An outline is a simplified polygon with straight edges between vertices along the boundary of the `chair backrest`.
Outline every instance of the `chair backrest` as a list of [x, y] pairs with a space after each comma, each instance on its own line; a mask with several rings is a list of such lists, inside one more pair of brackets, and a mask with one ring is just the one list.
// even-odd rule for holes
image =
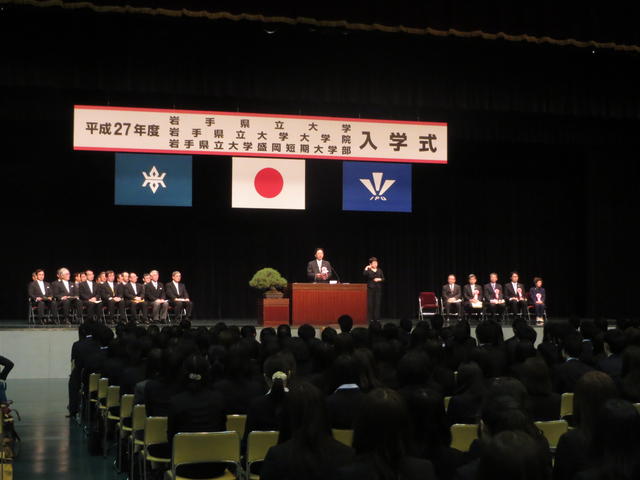
[[167, 417], [162, 417], [158, 416], [156, 417], [147, 417], [146, 420], [144, 430], [144, 442], [145, 446], [153, 445], [163, 443], [167, 443]]
[[353, 442], [353, 430], [347, 429], [332, 429], [332, 432], [334, 439], [347, 446], [351, 447]]
[[91, 373], [89, 376], [88, 392], [90, 395], [94, 392], [97, 392], [100, 375], [99, 373]]
[[574, 394], [567, 392], [568, 393], [563, 393], [561, 397], [560, 416], [561, 419], [569, 415], [573, 415], [573, 406]]
[[108, 386], [108, 379], [106, 378], [100, 378], [98, 381], [97, 397], [100, 403], [104, 403], [104, 401], [106, 401]]
[[536, 427], [542, 432], [549, 443], [550, 448], [554, 451], [557, 446], [558, 442], [561, 436], [568, 431], [568, 423], [564, 420], [556, 420], [552, 421], [541, 421], [535, 422]]
[[474, 440], [478, 438], [478, 430], [479, 426], [476, 424], [455, 424], [451, 426], [452, 442], [451, 447], [464, 452], [468, 451], [471, 444]]
[[114, 386], [109, 386], [107, 390], [106, 403], [107, 408], [111, 408], [120, 406], [120, 387], [113, 385]]
[[261, 461], [264, 459], [269, 449], [273, 446], [277, 445], [279, 432], [275, 431], [253, 431], [249, 433], [247, 443], [247, 461], [249, 464], [254, 462]]
[[633, 404], [640, 414], [640, 403], [635, 403]]
[[243, 438], [245, 430], [247, 416], [243, 414], [231, 414], [226, 416], [226, 429], [229, 431], [234, 431], [238, 433], [239, 438]]
[[125, 394], [121, 396], [120, 405], [120, 415], [121, 419], [129, 418], [133, 416], [134, 394]]
[[451, 396], [445, 396], [444, 399], [444, 408], [446, 412], [448, 409], [449, 404], [451, 399]]
[[139, 404], [133, 407], [132, 420], [132, 429], [134, 432], [141, 431], [145, 429], [146, 415], [146, 409], [145, 405]]
[[172, 469], [175, 474], [175, 468], [180, 465], [193, 463], [216, 462], [234, 463], [238, 464], [240, 460], [240, 439], [235, 431], [231, 431], [218, 432], [180, 433], [175, 435], [173, 439], [172, 462]]
[[437, 298], [434, 292], [420, 292], [419, 296], [419, 300], [421, 308], [437, 308], [438, 304]]

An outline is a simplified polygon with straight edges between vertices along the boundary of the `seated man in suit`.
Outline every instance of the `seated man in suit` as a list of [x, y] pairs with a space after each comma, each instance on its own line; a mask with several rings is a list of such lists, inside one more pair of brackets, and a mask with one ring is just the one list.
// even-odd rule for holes
[[463, 287], [463, 301], [464, 308], [467, 314], [475, 312], [481, 313], [483, 305], [483, 296], [482, 288], [477, 283], [477, 278], [475, 274], [469, 274], [468, 279], [469, 283]]
[[153, 321], [157, 322], [161, 320], [166, 321], [169, 302], [166, 299], [166, 295], [165, 288], [158, 282], [159, 274], [157, 270], [152, 270], [149, 275], [150, 281], [144, 287], [144, 299], [147, 304], [151, 306], [152, 310], [152, 317]]
[[316, 248], [315, 253], [315, 259], [309, 262], [307, 268], [307, 277], [310, 282], [319, 283], [328, 283], [332, 276], [333, 270], [331, 265], [328, 261], [324, 260], [324, 250], [321, 248]]
[[63, 321], [70, 324], [71, 314], [78, 309], [79, 299], [75, 285], [70, 280], [70, 271], [64, 267], [57, 270], [58, 280], [51, 285], [52, 294], [57, 304], [62, 310]]
[[518, 272], [511, 272], [511, 282], [505, 285], [505, 296], [508, 300], [510, 312], [515, 316], [516, 315], [524, 316], [527, 311], [527, 301], [525, 295], [524, 285], [518, 282], [519, 278]]
[[94, 272], [88, 269], [85, 273], [86, 279], [79, 284], [78, 291], [80, 302], [80, 313], [82, 313], [83, 307], [86, 312], [87, 320], [96, 320], [102, 302], [99, 290], [99, 285], [94, 280]]
[[492, 315], [494, 318], [502, 316], [505, 310], [505, 305], [503, 288], [498, 282], [498, 274], [494, 272], [490, 274], [490, 282], [484, 286], [484, 296], [487, 313]]
[[175, 270], [172, 274], [172, 281], [167, 283], [165, 286], [166, 296], [170, 304], [174, 309], [175, 316], [181, 315], [184, 309], [184, 315], [187, 320], [190, 320], [193, 306], [192, 302], [191, 302], [185, 285], [181, 281], [181, 272]]
[[450, 317], [452, 311], [458, 315], [458, 319], [462, 319], [462, 290], [460, 285], [456, 284], [456, 275], [450, 274], [447, 279], [447, 284], [443, 285], [442, 290], [442, 298], [446, 316]]
[[128, 273], [128, 281], [123, 288], [123, 293], [125, 300], [125, 306], [129, 308], [131, 313], [131, 322], [135, 322], [135, 319], [139, 316], [146, 317], [145, 310], [146, 303], [144, 300], [144, 290], [143, 285], [137, 283], [138, 278], [135, 272]]
[[36, 306], [37, 310], [37, 318], [40, 324], [49, 323], [54, 323], [53, 317], [48, 321], [45, 320], [46, 309], [53, 313], [55, 310], [55, 302], [50, 284], [44, 281], [45, 273], [43, 269], [37, 269], [34, 273], [34, 280], [29, 284], [28, 291], [29, 298], [31, 299], [32, 304]]
[[564, 359], [564, 363], [557, 364], [554, 368], [552, 377], [555, 391], [561, 394], [567, 392], [573, 393], [574, 391], [576, 382], [586, 373], [595, 369], [579, 359], [583, 348], [581, 335], [577, 332], [566, 334], [562, 342], [562, 355]]
[[123, 286], [120, 284], [115, 282], [115, 274], [113, 270], [109, 270], [105, 272], [106, 274], [106, 282], [101, 285], [100, 296], [107, 310], [108, 321], [112, 323], [115, 321], [115, 313], [118, 312], [120, 319], [124, 319], [126, 317], [125, 310], [125, 302], [123, 296]]

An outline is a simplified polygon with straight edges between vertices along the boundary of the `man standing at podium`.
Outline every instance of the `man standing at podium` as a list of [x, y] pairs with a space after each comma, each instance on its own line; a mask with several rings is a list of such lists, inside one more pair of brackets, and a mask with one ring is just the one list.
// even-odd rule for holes
[[319, 283], [328, 283], [332, 276], [333, 270], [331, 265], [328, 261], [324, 260], [324, 252], [322, 248], [316, 248], [315, 253], [315, 259], [309, 262], [307, 268], [307, 277], [310, 282]]

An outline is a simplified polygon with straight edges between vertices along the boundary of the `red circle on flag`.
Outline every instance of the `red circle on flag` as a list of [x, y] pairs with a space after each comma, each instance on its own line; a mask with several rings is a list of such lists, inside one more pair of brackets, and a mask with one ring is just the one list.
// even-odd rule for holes
[[283, 178], [280, 172], [273, 168], [262, 168], [256, 175], [254, 179], [254, 185], [256, 190], [262, 197], [269, 198], [273, 198], [280, 194], [282, 190], [284, 182]]

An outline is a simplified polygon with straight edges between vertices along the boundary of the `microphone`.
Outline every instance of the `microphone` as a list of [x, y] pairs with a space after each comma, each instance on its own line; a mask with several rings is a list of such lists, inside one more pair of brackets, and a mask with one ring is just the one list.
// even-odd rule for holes
[[332, 264], [331, 266], [332, 270], [336, 275], [338, 283], [341, 283], [340, 277], [338, 273], [333, 266]]

